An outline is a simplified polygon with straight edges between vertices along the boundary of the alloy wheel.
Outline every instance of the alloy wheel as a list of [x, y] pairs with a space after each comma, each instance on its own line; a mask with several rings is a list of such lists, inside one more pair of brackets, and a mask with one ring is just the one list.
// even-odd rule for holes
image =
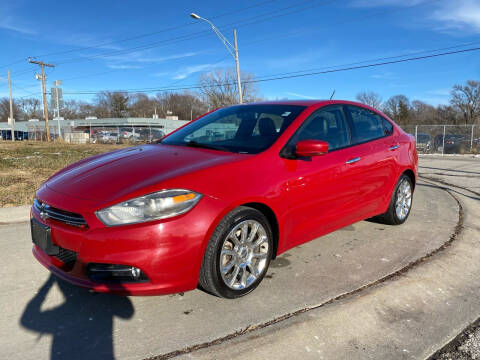
[[220, 254], [220, 259], [219, 263], [221, 276], [226, 286], [234, 290], [238, 290], [245, 289], [253, 285], [262, 275], [268, 265], [269, 243], [266, 231], [260, 222], [253, 220], [246, 220], [233, 227], [223, 242]]

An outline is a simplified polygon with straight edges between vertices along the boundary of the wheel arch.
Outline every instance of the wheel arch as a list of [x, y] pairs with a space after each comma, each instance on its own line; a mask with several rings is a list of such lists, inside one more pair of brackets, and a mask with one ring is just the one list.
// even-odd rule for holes
[[250, 207], [257, 210], [261, 212], [267, 219], [270, 225], [272, 231], [273, 237], [273, 244], [272, 259], [275, 259], [277, 255], [279, 238], [279, 226], [277, 218], [273, 210], [267, 205], [263, 203], [255, 202], [248, 202], [250, 203], [245, 203], [240, 206]]
[[402, 174], [403, 176], [403, 174], [407, 175], [410, 179], [412, 183], [413, 187], [413, 191], [415, 188], [416, 184], [416, 180], [415, 173], [410, 169], [406, 169]]

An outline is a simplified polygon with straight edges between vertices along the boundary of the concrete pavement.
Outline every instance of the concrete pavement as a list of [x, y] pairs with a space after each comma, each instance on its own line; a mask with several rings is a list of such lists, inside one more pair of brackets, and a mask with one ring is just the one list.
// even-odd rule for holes
[[455, 337], [466, 327], [480, 316], [480, 268], [478, 260], [480, 256], [479, 218], [480, 206], [478, 199], [462, 198], [461, 202], [466, 211], [463, 230], [451, 246], [400, 276], [354, 295], [312, 310], [273, 325], [220, 344], [187, 354], [182, 357], [192, 359], [218, 359], [226, 357], [233, 359], [247, 358], [278, 359], [426, 359]]
[[12, 207], [0, 208], [0, 224], [8, 224], [13, 223], [24, 222], [29, 221], [30, 217], [30, 211], [31, 205], [23, 205], [25, 206]]
[[[416, 191], [414, 209], [407, 223], [402, 226], [389, 226], [363, 221], [294, 249], [282, 255], [273, 263], [262, 285], [252, 294], [236, 301], [220, 299], [197, 290], [183, 294], [160, 297], [124, 297], [102, 294], [92, 294], [51, 277], [47, 271], [32, 258], [28, 223], [0, 227], [0, 270], [5, 274], [0, 299], [3, 311], [0, 317], [0, 357], [11, 359], [83, 359], [87, 357], [100, 358], [140, 359], [168, 353], [211, 341], [282, 318], [287, 314], [306, 311], [347, 293], [370, 286], [380, 279], [385, 278], [442, 246], [450, 238], [458, 222], [458, 205], [450, 195], [434, 186], [420, 183]], [[221, 351], [221, 347], [212, 347], [212, 351]], [[282, 327], [288, 323], [279, 322], [278, 326]], [[329, 338], [324, 333], [323, 342]], [[251, 332], [249, 336], [261, 333]]]

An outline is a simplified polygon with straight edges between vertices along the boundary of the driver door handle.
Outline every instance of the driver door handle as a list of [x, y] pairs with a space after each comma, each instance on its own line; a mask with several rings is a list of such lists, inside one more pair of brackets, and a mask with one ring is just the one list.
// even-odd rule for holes
[[390, 147], [389, 148], [390, 151], [393, 151], [399, 148], [399, 145], [397, 144], [395, 145], [394, 145]]

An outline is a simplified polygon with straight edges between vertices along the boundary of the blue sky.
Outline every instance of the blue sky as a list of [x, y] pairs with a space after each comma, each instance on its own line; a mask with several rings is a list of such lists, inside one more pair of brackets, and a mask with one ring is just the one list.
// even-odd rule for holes
[[[191, 11], [211, 20], [232, 41], [233, 23], [237, 26], [241, 68], [259, 77], [270, 75], [321, 68], [472, 43], [472, 45], [456, 48], [480, 47], [480, 0], [335, 0], [219, 1], [215, 0], [193, 1], [179, 0], [174, 2], [158, 1], [43, 1], [17, 0], [0, 3], [0, 97], [7, 96], [7, 69], [11, 68], [14, 96], [40, 96], [40, 86], [34, 75], [38, 68], [25, 59], [30, 55], [57, 65], [55, 69], [47, 69], [49, 88], [53, 80], [64, 79], [63, 92], [194, 86], [199, 75], [219, 67], [233, 67], [233, 59], [205, 22], [192, 20], [188, 15]], [[400, 93], [435, 105], [448, 103], [450, 89], [455, 84], [480, 78], [480, 51], [419, 61], [351, 71], [259, 83], [260, 93], [267, 98], [327, 98], [335, 88], [335, 98], [353, 99], [360, 90], [371, 90], [379, 93], [385, 99]], [[65, 95], [66, 98], [92, 99], [92, 95]]]

